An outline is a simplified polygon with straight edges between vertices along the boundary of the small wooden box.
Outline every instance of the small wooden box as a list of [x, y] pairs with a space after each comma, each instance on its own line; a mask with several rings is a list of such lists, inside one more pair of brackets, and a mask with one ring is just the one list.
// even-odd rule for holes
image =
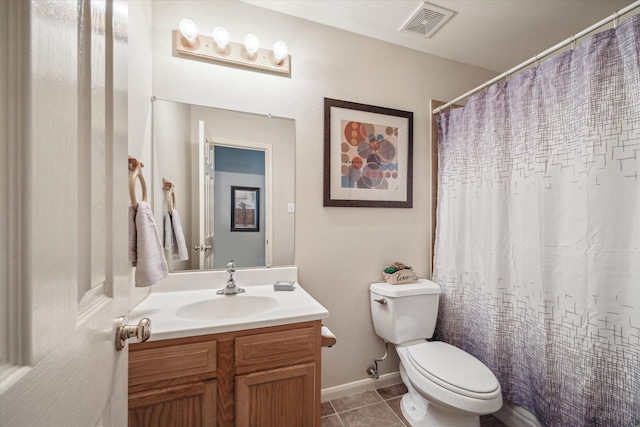
[[416, 273], [412, 270], [404, 269], [403, 270], [399, 270], [394, 273], [389, 274], [383, 272], [383, 281], [387, 283], [395, 285], [398, 284], [403, 284], [412, 283], [418, 280]]

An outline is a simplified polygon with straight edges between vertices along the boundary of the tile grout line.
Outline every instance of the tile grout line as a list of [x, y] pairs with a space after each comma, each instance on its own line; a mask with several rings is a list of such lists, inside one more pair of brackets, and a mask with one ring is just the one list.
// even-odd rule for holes
[[387, 406], [392, 412], [396, 417], [400, 423], [402, 425], [406, 427], [406, 425], [404, 422], [393, 409], [389, 404], [388, 401], [396, 398], [401, 396], [403, 395], [397, 396], [395, 396], [385, 400], [379, 393], [377, 389], [376, 388], [376, 393], [380, 396]]
[[[389, 404], [387, 401], [398, 397], [400, 396], [395, 396], [388, 399], [384, 399], [380, 394], [376, 388], [374, 391], [376, 395], [380, 398], [380, 401], [375, 402], [360, 406], [348, 409], [341, 412], [338, 412], [332, 401], [329, 401], [341, 425], [344, 427], [344, 423], [341, 418], [340, 414], [363, 408], [374, 405], [382, 403], [389, 409], [400, 423], [401, 425], [406, 427], [406, 425]], [[331, 414], [326, 416], [327, 417], [333, 414]]]
[[329, 401], [337, 417], [339, 422], [342, 427], [345, 427], [343, 422], [338, 412], [333, 403], [333, 401]]
[[[387, 403], [383, 400], [381, 401], [375, 402], [352, 408], [345, 410], [339, 413], [343, 413], [350, 412], [356, 410], [361, 409], [374, 405], [382, 403]], [[340, 414], [337, 412], [336, 412], [336, 413]]]
[[[370, 390], [375, 392], [375, 394], [382, 400], [374, 402], [351, 408], [341, 411], [343, 412], [347, 412], [353, 410], [360, 409], [371, 405], [376, 404], [383, 402], [387, 403], [386, 402], [379, 394], [376, 390]], [[330, 402], [333, 408], [336, 413], [339, 413], [333, 403], [333, 400], [332, 400], [328, 402]]]

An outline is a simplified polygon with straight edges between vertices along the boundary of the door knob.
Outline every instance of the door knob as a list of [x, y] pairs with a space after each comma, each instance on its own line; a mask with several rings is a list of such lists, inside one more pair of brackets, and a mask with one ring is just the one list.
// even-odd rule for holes
[[206, 245], [196, 245], [194, 246], [194, 250], [198, 250], [203, 251], [211, 250], [212, 248], [213, 247], [209, 244], [204, 244]]
[[116, 319], [116, 333], [115, 340], [116, 348], [119, 352], [125, 347], [128, 339], [135, 336], [138, 342], [144, 342], [148, 340], [151, 334], [151, 320], [147, 318], [144, 318], [139, 321], [138, 325], [126, 325], [127, 319], [125, 315]]

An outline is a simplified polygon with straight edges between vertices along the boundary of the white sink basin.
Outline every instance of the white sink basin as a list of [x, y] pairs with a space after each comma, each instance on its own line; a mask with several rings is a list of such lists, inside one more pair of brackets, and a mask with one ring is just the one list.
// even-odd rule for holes
[[274, 291], [273, 283], [279, 281], [296, 281], [298, 270], [294, 267], [275, 267], [271, 268], [238, 270], [237, 282], [247, 292], [232, 296], [219, 295], [215, 293], [226, 285], [226, 272], [222, 270], [195, 272], [173, 273], [164, 281], [153, 286], [150, 294], [129, 312], [129, 323], [135, 324], [145, 317], [152, 320], [152, 333], [149, 341], [154, 341], [229, 332], [319, 320], [328, 317], [328, 311], [296, 282], [293, 291]]
[[216, 298], [200, 301], [182, 306], [176, 311], [176, 315], [181, 318], [189, 320], [204, 320], [243, 317], [254, 315], [272, 310], [280, 304], [277, 298], [269, 296], [261, 296], [242, 294], [236, 295], [222, 295]]

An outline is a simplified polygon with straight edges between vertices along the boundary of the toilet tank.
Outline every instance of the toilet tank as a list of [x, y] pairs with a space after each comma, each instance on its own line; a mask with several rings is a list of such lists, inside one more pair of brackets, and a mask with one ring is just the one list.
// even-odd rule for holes
[[385, 340], [394, 344], [398, 344], [417, 339], [427, 339], [432, 337], [437, 319], [440, 289], [439, 285], [429, 280], [422, 279], [410, 284], [392, 285], [385, 283], [373, 283], [370, 287], [370, 303], [373, 322], [376, 334]]

